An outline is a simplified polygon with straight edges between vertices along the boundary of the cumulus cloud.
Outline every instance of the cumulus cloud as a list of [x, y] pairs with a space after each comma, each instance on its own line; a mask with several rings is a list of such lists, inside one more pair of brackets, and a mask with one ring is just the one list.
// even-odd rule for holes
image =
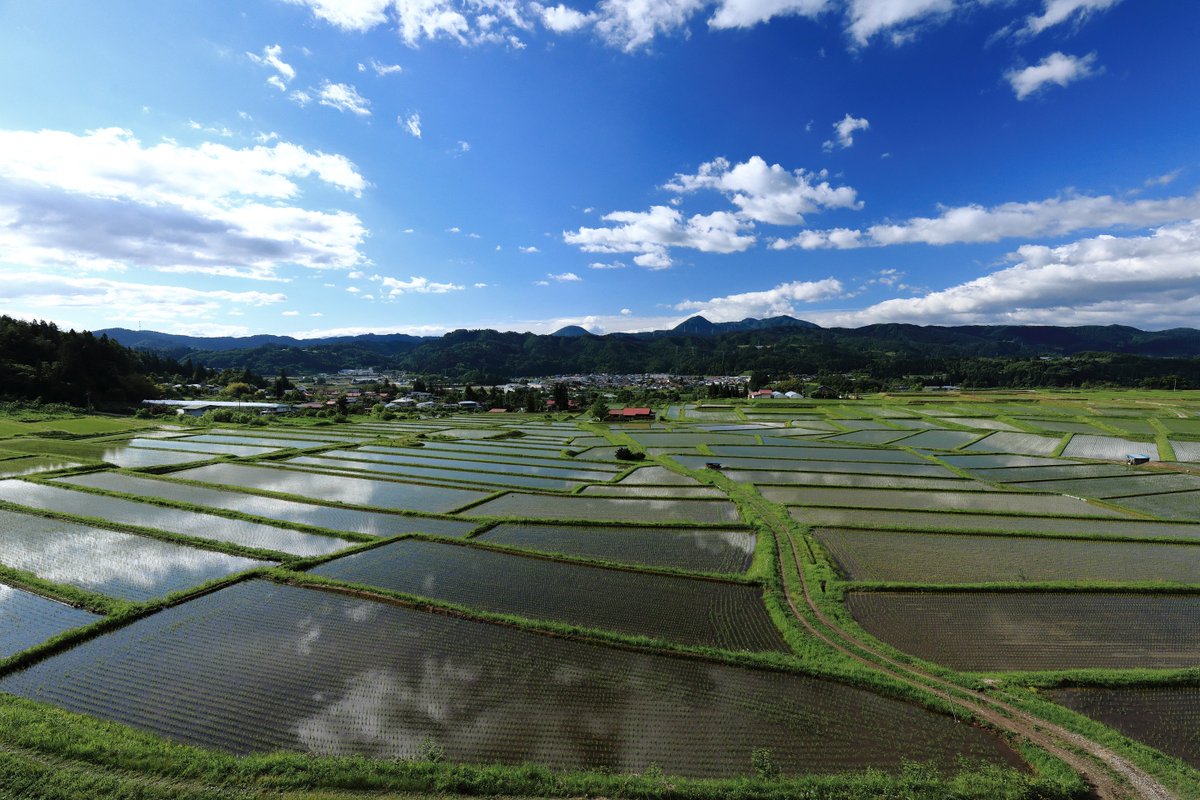
[[544, 27], [556, 33], [566, 33], [578, 30], [592, 22], [594, 18], [591, 14], [584, 13], [560, 3], [555, 6], [545, 6], [534, 3], [533, 8], [538, 15]]
[[424, 277], [412, 276], [406, 281], [395, 278], [375, 275], [371, 278], [387, 290], [387, 297], [394, 298], [406, 294], [442, 294], [450, 292], [463, 290], [464, 286], [446, 282], [433, 282]]
[[294, 79], [296, 74], [294, 68], [282, 60], [282, 47], [278, 44], [265, 46], [261, 55], [247, 52], [246, 56], [254, 63], [275, 70], [276, 74], [269, 77], [266, 83], [282, 91], [286, 91], [288, 84]]
[[588, 265], [590, 269], [604, 270], [623, 269], [629, 266], [623, 262], [617, 261], [611, 262], [593, 262]]
[[847, 31], [857, 45], [865, 45], [875, 36], [891, 30], [893, 42], [900, 43], [913, 36], [915, 27], [947, 16], [959, 7], [955, 0], [849, 0], [847, 12], [848, 22]]
[[1021, 69], [1012, 69], [1004, 75], [1011, 85], [1018, 100], [1023, 100], [1051, 84], [1064, 87], [1074, 82], [1096, 74], [1095, 64], [1097, 56], [1094, 52], [1081, 57], [1066, 55], [1061, 52], [1053, 52], [1037, 64]]
[[995, 242], [1012, 237], [1059, 236], [1082, 230], [1144, 227], [1200, 216], [1200, 194], [1160, 199], [1145, 199], [1129, 202], [1110, 196], [1073, 196], [1021, 203], [1012, 202], [990, 207], [975, 205], [946, 208], [936, 217], [915, 217], [901, 223], [875, 225], [864, 231], [843, 228], [821, 231], [805, 231], [793, 238], [776, 240], [771, 244], [774, 249], [797, 247], [804, 249], [852, 249], [856, 247], [919, 243], [934, 245]]
[[564, 272], [558, 274], [550, 273], [546, 274], [548, 279], [558, 282], [579, 282], [582, 280], [578, 275], [573, 272]]
[[831, 4], [830, 0], [723, 0], [708, 22], [710, 28], [718, 29], [727, 28], [747, 28], [779, 16], [796, 16], [815, 17], [828, 9]]
[[851, 147], [854, 143], [853, 133], [860, 130], [868, 130], [870, 125], [868, 120], [864, 118], [855, 118], [848, 113], [840, 120], [833, 124], [836, 140], [827, 140], [823, 146], [826, 151], [830, 151], [834, 148], [835, 144], [843, 149]]
[[1122, 0], [1043, 0], [1043, 10], [1041, 14], [1027, 17], [1025, 26], [1020, 30], [1024, 34], [1032, 36], [1072, 19], [1080, 23], [1093, 14], [1117, 5]]
[[578, 246], [586, 252], [603, 253], [636, 253], [634, 260], [638, 265], [652, 269], [667, 268], [673, 263], [667, 251], [672, 247], [692, 248], [704, 252], [727, 253], [744, 251], [755, 244], [755, 236], [740, 233], [747, 225], [732, 213], [720, 211], [705, 215], [698, 214], [686, 219], [678, 210], [667, 206], [654, 206], [646, 212], [618, 211], [605, 215], [602, 220], [615, 224], [601, 228], [581, 228], [577, 231], [563, 233], [564, 242]]
[[860, 325], [886, 321], [926, 324], [1048, 324], [1067, 325], [1129, 323], [1132, 319], [1141, 327], [1195, 326], [1200, 302], [1200, 219], [1163, 227], [1143, 236], [1119, 237], [1103, 235], [1056, 247], [1026, 245], [1009, 256], [1014, 265], [974, 280], [917, 297], [891, 299], [859, 311], [819, 316], [822, 324]]
[[766, 317], [796, 314], [795, 303], [811, 303], [838, 297], [845, 294], [843, 283], [831, 277], [818, 281], [797, 281], [782, 283], [769, 290], [733, 294], [704, 301], [684, 301], [673, 306], [677, 310], [697, 313], [714, 322], [737, 321], [750, 317]]
[[306, 6], [319, 18], [343, 30], [363, 32], [387, 22], [386, 10], [391, 4], [393, 0], [284, 0], [292, 4]]
[[598, 18], [595, 27], [600, 36], [610, 44], [628, 52], [636, 51], [650, 44], [656, 36], [676, 30], [684, 26], [693, 15], [707, 4], [706, 0], [658, 0], [654, 3], [643, 0], [602, 0], [597, 8]]
[[738, 216], [745, 220], [781, 225], [804, 224], [804, 215], [826, 208], [845, 208], [856, 209], [861, 207], [853, 187], [831, 187], [825, 171], [815, 173], [800, 169], [789, 171], [778, 164], [769, 165], [759, 156], [754, 156], [734, 166], [723, 156], [702, 164], [695, 175], [678, 174], [663, 187], [668, 190], [682, 194], [705, 189], [720, 191], [738, 208]]
[[319, 104], [344, 112], [349, 112], [361, 116], [371, 116], [370, 101], [361, 95], [354, 86], [347, 84], [335, 83], [325, 80], [316, 92], [317, 99]]
[[77, 270], [121, 270], [129, 266], [275, 280], [282, 265], [291, 264], [314, 268], [352, 268], [364, 260], [358, 249], [367, 232], [356, 215], [343, 211], [314, 211], [297, 206], [301, 180], [314, 179], [357, 197], [366, 182], [346, 157], [312, 151], [286, 142], [240, 149], [209, 142], [190, 148], [168, 141], [146, 147], [129, 130], [110, 128], [79, 134], [62, 131], [0, 131], [0, 261], [31, 268], [67, 267]]
[[535, 246], [519, 246], [518, 249], [521, 253], [527, 254], [531, 254], [540, 253], [539, 249]]
[[286, 294], [254, 291], [238, 292], [220, 290], [206, 291], [176, 286], [117, 281], [105, 278], [55, 275], [42, 272], [2, 271], [0, 275], [4, 286], [2, 308], [9, 314], [9, 308], [18, 309], [25, 315], [58, 316], [62, 309], [88, 310], [113, 323], [146, 322], [161, 323], [194, 322], [233, 306], [261, 307], [286, 301]]
[[407, 133], [416, 138], [420, 139], [422, 136], [420, 113], [413, 112], [406, 117], [397, 117], [397, 121]]

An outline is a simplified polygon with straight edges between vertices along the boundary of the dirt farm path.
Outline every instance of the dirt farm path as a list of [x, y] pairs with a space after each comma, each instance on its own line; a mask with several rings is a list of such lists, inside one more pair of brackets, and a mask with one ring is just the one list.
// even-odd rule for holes
[[[907, 685], [921, 689], [969, 712], [1000, 730], [1004, 730], [1042, 747], [1077, 771], [1101, 800], [1172, 800], [1173, 796], [1160, 782], [1111, 749], [1088, 738], [1035, 716], [1013, 705], [984, 695], [970, 696], [967, 690], [920, 668], [897, 661], [857, 636], [826, 615], [812, 598], [795, 541], [788, 529], [778, 525], [766, 501], [759, 496], [746, 496], [772, 532], [780, 560], [780, 578], [791, 612], [812, 635], [844, 654]], [[789, 556], [796, 565], [807, 614], [801, 610], [783, 575], [783, 560]]]

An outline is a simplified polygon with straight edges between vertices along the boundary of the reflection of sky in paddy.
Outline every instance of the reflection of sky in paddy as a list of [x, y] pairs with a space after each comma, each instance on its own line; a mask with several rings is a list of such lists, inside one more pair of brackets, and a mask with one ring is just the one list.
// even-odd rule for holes
[[174, 473], [179, 478], [314, 498], [354, 505], [436, 512], [444, 512], [485, 496], [487, 492], [453, 488], [428, 486], [345, 476], [333, 476], [239, 464], [217, 464]]
[[420, 531], [451, 536], [462, 536], [472, 529], [474, 523], [448, 520], [424, 520], [420, 518], [331, 507], [195, 486], [166, 480], [146, 478], [110, 472], [96, 472], [64, 479], [60, 482], [150, 497], [163, 498], [196, 505], [237, 511], [261, 517], [331, 529], [383, 536], [392, 536], [407, 532]]
[[70, 461], [48, 457], [34, 457], [30, 458], [22, 458], [0, 461], [0, 478], [11, 478], [70, 467], [77, 466], [77, 462]]
[[272, 526], [132, 501], [17, 480], [0, 481], [0, 499], [28, 507], [98, 518], [120, 523], [213, 540], [233, 542], [241, 545], [302, 555], [328, 554], [352, 545], [338, 538], [303, 533]]
[[860, 689], [793, 675], [619, 650], [314, 591], [251, 580], [156, 614], [0, 679], [0, 689], [196, 743], [241, 753], [286, 748], [322, 754], [409, 757], [427, 736], [445, 749], [448, 759], [472, 762], [535, 762], [558, 768], [599, 767], [637, 772], [656, 762], [668, 773], [713, 777], [748, 773], [752, 747], [771, 747], [784, 772], [846, 770], [873, 766], [896, 770], [903, 756], [916, 760], [962, 756], [1013, 758], [996, 739], [975, 728]]
[[101, 460], [120, 467], [133, 468], [148, 466], [171, 465], [190, 463], [212, 459], [212, 454], [202, 453], [188, 453], [123, 446], [105, 448], [101, 456]]
[[21, 590], [0, 583], [0, 659], [33, 646], [57, 634], [74, 627], [85, 625], [100, 619], [97, 615]]
[[229, 574], [260, 566], [265, 562], [181, 546], [145, 537], [0, 510], [0, 563], [29, 572], [49, 581], [77, 586], [122, 599], [143, 601]]

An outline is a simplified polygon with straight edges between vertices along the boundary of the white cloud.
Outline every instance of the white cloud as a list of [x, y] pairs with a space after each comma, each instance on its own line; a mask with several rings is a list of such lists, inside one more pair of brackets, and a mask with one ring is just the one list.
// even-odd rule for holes
[[623, 262], [617, 261], [611, 262], [593, 262], [588, 265], [590, 269], [604, 270], [623, 269], [629, 266]]
[[623, 316], [629, 316], [633, 313], [631, 309], [626, 308], [622, 308], [619, 313]]
[[780, 284], [770, 290], [742, 293], [712, 298], [706, 301], [684, 301], [673, 306], [677, 310], [697, 313], [714, 322], [737, 321], [750, 317], [760, 318], [783, 315], [792, 315], [797, 313], [794, 306], [796, 302], [810, 303], [842, 296], [845, 292], [843, 284], [833, 277], [817, 281], [796, 281]]
[[548, 279], [558, 282], [579, 282], [583, 280], [578, 275], [573, 272], [564, 272], [558, 274], [550, 273], [546, 274]]
[[314, 268], [351, 268], [364, 260], [358, 249], [367, 232], [358, 217], [346, 211], [311, 211], [295, 205], [301, 190], [298, 180], [313, 178], [350, 194], [359, 195], [366, 181], [344, 156], [313, 152], [286, 142], [240, 149], [209, 142], [190, 148], [169, 141], [146, 147], [129, 131], [110, 127], [80, 135], [62, 131], [0, 131], [0, 260], [23, 267], [110, 271], [136, 265], [166, 271], [273, 279], [285, 263]]
[[295, 77], [296, 73], [293, 67], [281, 59], [282, 47], [278, 44], [264, 47], [262, 56], [247, 51], [246, 55], [253, 63], [275, 70], [277, 74], [269, 77], [266, 83], [282, 91], [286, 91], [286, 84], [291, 82]]
[[831, 0], [723, 0], [712, 17], [708, 21], [709, 26], [716, 29], [740, 27], [747, 28], [779, 16], [796, 16], [815, 17], [830, 8]]
[[396, 64], [383, 64], [372, 57], [369, 62], [376, 75], [382, 77], [403, 72], [403, 66]]
[[800, 169], [790, 172], [777, 163], [769, 166], [760, 156], [753, 156], [745, 162], [733, 165], [726, 159], [721, 157], [701, 165], [695, 175], [677, 174], [664, 188], [681, 194], [709, 188], [721, 192], [739, 209], [741, 219], [780, 225], [804, 224], [804, 215], [825, 208], [845, 208], [856, 209], [861, 207], [853, 187], [831, 187], [824, 171], [815, 173]]
[[175, 286], [115, 281], [104, 278], [56, 275], [44, 273], [0, 270], [0, 279], [4, 287], [0, 309], [9, 314], [10, 307], [43, 318], [58, 314], [65, 308], [91, 311], [107, 322], [116, 323], [151, 322], [156, 324], [203, 319], [234, 306], [260, 307], [282, 302], [287, 299], [285, 294], [259, 292], [207, 291]]
[[535, 3], [532, 7], [539, 16], [544, 27], [556, 33], [568, 33], [584, 27], [593, 21], [593, 16], [561, 4], [549, 7]]
[[300, 312], [295, 310], [281, 311], [281, 315], [286, 317], [299, 316]]
[[[870, 125], [868, 120], [864, 118], [854, 118], [848, 112], [843, 119], [832, 124], [836, 135], [836, 144], [843, 149], [853, 146], [854, 142], [853, 134], [860, 130], [868, 130]], [[823, 148], [827, 151], [831, 151], [835, 145], [835, 141], [829, 140], [824, 143]]]
[[411, 136], [420, 139], [422, 135], [420, 114], [415, 112], [406, 117], [397, 117], [397, 123], [401, 125]]
[[633, 52], [649, 45], [657, 35], [670, 32], [684, 26], [692, 15], [707, 4], [707, 0], [601, 0], [597, 8], [598, 20], [595, 27], [600, 36], [609, 43], [628, 52]]
[[654, 206], [646, 212], [617, 211], [606, 215], [601, 219], [616, 224], [603, 228], [580, 228], [577, 232], [563, 232], [564, 242], [578, 246], [586, 252], [603, 253], [636, 253], [634, 260], [638, 265], [653, 269], [667, 268], [672, 264], [668, 251], [671, 247], [693, 248], [704, 252], [727, 253], [744, 251], [755, 244], [755, 236], [740, 234], [747, 224], [732, 213], [719, 211], [706, 215], [695, 215], [685, 220], [679, 210], [665, 206]]
[[479, 289], [487, 288], [489, 284], [481, 282], [479, 282], [474, 284], [473, 285], [474, 288]]
[[294, 90], [289, 96], [290, 99], [298, 105], [305, 108], [312, 100], [311, 94], [303, 90]]
[[453, 226], [446, 229], [446, 232], [453, 234], [457, 234], [461, 233], [461, 228], [457, 226]]
[[1043, 0], [1043, 12], [1039, 15], [1027, 17], [1022, 33], [1029, 35], [1036, 35], [1051, 27], [1064, 23], [1073, 17], [1078, 24], [1092, 14], [1105, 10], [1117, 4], [1121, 0]]
[[849, 0], [848, 11], [848, 31], [857, 45], [866, 45], [872, 37], [887, 31], [893, 31], [893, 41], [899, 44], [914, 36], [914, 27], [947, 16], [956, 9], [956, 0]]
[[1066, 55], [1061, 52], [1054, 52], [1035, 65], [1020, 69], [1012, 69], [1004, 75], [1011, 85], [1018, 100], [1023, 100], [1050, 84], [1064, 87], [1075, 81], [1097, 74], [1095, 67], [1096, 52], [1080, 57]]
[[919, 243], [934, 245], [994, 242], [1013, 237], [1059, 236], [1082, 230], [1144, 227], [1200, 216], [1200, 194], [1155, 200], [1145, 199], [1129, 202], [1110, 196], [1073, 196], [1021, 203], [1012, 202], [990, 207], [975, 205], [946, 208], [936, 217], [914, 217], [902, 223], [876, 225], [862, 231], [841, 228], [824, 231], [804, 231], [794, 238], [776, 240], [771, 244], [774, 249], [797, 247], [804, 249], [850, 249], [858, 247]]
[[466, 141], [459, 140], [457, 143], [458, 153], [465, 153], [470, 151], [471, 147], [470, 143]]
[[373, 280], [380, 282], [384, 288], [388, 289], [388, 297], [393, 298], [405, 294], [442, 294], [450, 292], [463, 290], [464, 286], [451, 283], [433, 282], [424, 277], [411, 276], [409, 280], [405, 281], [390, 277], [374, 276]]
[[549, 281], [545, 280], [538, 280], [533, 282], [533, 285], [537, 286], [541, 286], [545, 287], [550, 285]]
[[348, 112], [363, 116], [371, 116], [370, 101], [358, 93], [357, 89], [353, 85], [332, 82], [325, 80], [317, 92], [318, 104], [344, 112]]
[[387, 22], [386, 10], [391, 4], [393, 0], [284, 0], [290, 3], [309, 7], [315, 16], [343, 30], [364, 32], [376, 26]]
[[528, 254], [533, 254], [541, 252], [536, 246], [519, 246], [518, 249], [521, 253]]
[[859, 325], [885, 321], [930, 324], [1046, 324], [1067, 325], [1128, 323], [1147, 328], [1196, 325], [1200, 298], [1200, 219], [1160, 228], [1147, 235], [1121, 238], [1104, 235], [1056, 247], [1026, 245], [1009, 257], [1018, 263], [977, 279], [915, 298], [894, 298], [856, 312], [822, 315], [821, 324]]

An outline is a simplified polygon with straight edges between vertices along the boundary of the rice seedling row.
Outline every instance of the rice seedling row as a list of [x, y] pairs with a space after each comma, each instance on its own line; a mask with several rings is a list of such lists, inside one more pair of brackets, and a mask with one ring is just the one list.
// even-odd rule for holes
[[490, 492], [464, 488], [432, 486], [347, 476], [331, 476], [256, 465], [223, 463], [194, 468], [172, 473], [172, 477], [206, 483], [317, 499], [330, 503], [340, 503], [357, 506], [444, 513], [486, 497]]
[[1158, 460], [1158, 450], [1155, 442], [1135, 441], [1106, 436], [1081, 435], [1074, 435], [1062, 453], [1064, 457], [1122, 460], [1129, 454], [1145, 454], [1150, 456], [1151, 460]]
[[[943, 466], [928, 462], [916, 463], [887, 463], [873, 462], [731, 457], [720, 457], [719, 462], [725, 475], [742, 474], [762, 476], [768, 474], [785, 476], [799, 472], [818, 472], [826, 473], [888, 475], [911, 477], [956, 477], [955, 473]], [[672, 459], [692, 469], [702, 468], [714, 458], [705, 456], [679, 455]], [[786, 477], [779, 481], [764, 478], [764, 482], [788, 482]]]
[[662, 639], [686, 644], [731, 649], [788, 651], [767, 613], [759, 587], [618, 570], [528, 557], [484, 549], [417, 540], [404, 540], [330, 561], [313, 570], [314, 574], [484, 610]]
[[622, 563], [704, 572], [739, 573], [748, 569], [753, 558], [756, 536], [748, 531], [710, 529], [648, 528], [629, 528], [598, 526], [565, 526], [506, 523], [491, 528], [477, 538], [483, 541], [540, 551], [593, 558]]
[[947, 430], [927, 430], [905, 439], [900, 444], [906, 447], [926, 448], [937, 450], [953, 450], [979, 438], [983, 434], [971, 432]]
[[716, 487], [702, 486], [656, 486], [642, 485], [626, 486], [603, 484], [587, 486], [578, 493], [585, 496], [630, 497], [641, 498], [722, 499], [726, 497], [725, 493]]
[[[752, 747], [769, 747], [785, 772], [821, 772], [874, 767], [897, 771], [902, 758], [951, 764], [960, 755], [1013, 764], [1014, 754], [992, 736], [933, 713], [858, 689], [794, 675], [612, 649], [322, 592], [255, 581], [234, 586], [136, 622], [0, 681], [0, 688], [193, 743], [240, 753], [284, 748], [320, 754], [414, 757], [421, 741], [431, 737], [454, 761], [516, 763], [533, 760], [558, 769], [587, 767], [637, 773], [655, 763], [671, 774], [717, 777], [748, 773]], [[166, 662], [182, 679], [176, 691], [160, 685]], [[257, 704], [263, 686], [272, 687], [273, 703]]]
[[1189, 462], [1200, 462], [1200, 442], [1190, 441], [1183, 441], [1175, 439], [1170, 439], [1169, 442], [1173, 450], [1178, 461]]
[[1079, 463], [1062, 459], [1011, 454], [967, 454], [957, 453], [952, 455], [938, 454], [937, 457], [944, 462], [963, 469], [988, 469], [1018, 467], [1037, 467], [1057, 465], [1074, 465]]
[[1054, 701], [1117, 730], [1122, 734], [1177, 758], [1200, 770], [1200, 738], [1195, 734], [1200, 728], [1200, 686], [1147, 686], [1147, 687], [1069, 688], [1051, 690], [1045, 693]]
[[865, 630], [903, 652], [962, 671], [1015, 671], [1081, 669], [1189, 668], [1200, 665], [1200, 595], [1085, 592], [1052, 593], [1040, 592], [848, 592], [846, 606]]
[[227, 575], [266, 565], [270, 562], [197, 549], [151, 538], [0, 509], [0, 564], [32, 573], [47, 581], [74, 586], [111, 597], [137, 602], [144, 602]]
[[[972, 470], [973, 474], [980, 479], [999, 483], [1039, 482], [1043, 481], [1054, 482], [1066, 479], [1087, 478], [1106, 478], [1116, 476], [1127, 476], [1138, 473], [1123, 465], [1070, 463], [1056, 466], [1007, 467]], [[1048, 483], [1048, 487], [1053, 488], [1054, 483]]]
[[614, 522], [647, 522], [717, 524], [739, 523], [740, 519], [735, 506], [727, 500], [703, 500], [604, 498], [576, 496], [549, 496], [511, 492], [472, 507], [464, 512], [465, 517], [508, 517], [532, 519], [580, 520]]
[[580, 465], [575, 459], [542, 453], [532, 454], [525, 454], [517, 452], [495, 453], [440, 449], [427, 445], [420, 447], [400, 447], [373, 445], [356, 448], [353, 452], [364, 452], [425, 459], [437, 464], [439, 460], [449, 462], [465, 462], [473, 467], [477, 463], [496, 465], [522, 465], [582, 471], [588, 473], [604, 473], [613, 474], [622, 471], [625, 467], [615, 464], [590, 464]]
[[813, 532], [849, 580], [927, 584], [1005, 583], [1026, 582], [1165, 582], [1200, 584], [1200, 552], [1185, 544], [1153, 544], [1053, 538], [959, 535], [947, 533], [891, 532], [819, 527]]
[[311, 556], [327, 554], [350, 546], [350, 542], [332, 537], [309, 534], [274, 526], [142, 503], [44, 484], [38, 484], [15, 480], [0, 481], [0, 499], [24, 507], [71, 515], [103, 519], [117, 524], [157, 530], [196, 538], [233, 543], [246, 547], [303, 556]]
[[86, 625], [102, 618], [98, 615], [4, 584], [0, 584], [0, 659], [7, 658], [68, 630]]
[[912, 431], [899, 431], [891, 429], [888, 430], [861, 430], [827, 437], [822, 441], [831, 442], [861, 444], [888, 444], [914, 435]]
[[982, 430], [1004, 431], [1015, 432], [1019, 430], [1010, 424], [996, 419], [972, 417], [954, 417], [944, 417], [945, 422]]
[[285, 523], [300, 524], [321, 528], [384, 537], [390, 537], [406, 533], [419, 532], [458, 537], [464, 536], [474, 527], [473, 523], [452, 520], [432, 519], [394, 514], [333, 507], [210, 488], [162, 479], [154, 479], [109, 472], [96, 472], [62, 479], [58, 482], [116, 492], [152, 497], [238, 512]]
[[697, 481], [691, 477], [677, 473], [664, 467], [656, 466], [638, 468], [620, 480], [616, 485], [677, 485], [682, 486], [697, 485]]
[[1056, 419], [1052, 420], [1046, 420], [1034, 418], [1014, 418], [1028, 426], [1042, 429], [1049, 432], [1090, 434], [1095, 435], [1104, 432], [1100, 429], [1090, 424]]

